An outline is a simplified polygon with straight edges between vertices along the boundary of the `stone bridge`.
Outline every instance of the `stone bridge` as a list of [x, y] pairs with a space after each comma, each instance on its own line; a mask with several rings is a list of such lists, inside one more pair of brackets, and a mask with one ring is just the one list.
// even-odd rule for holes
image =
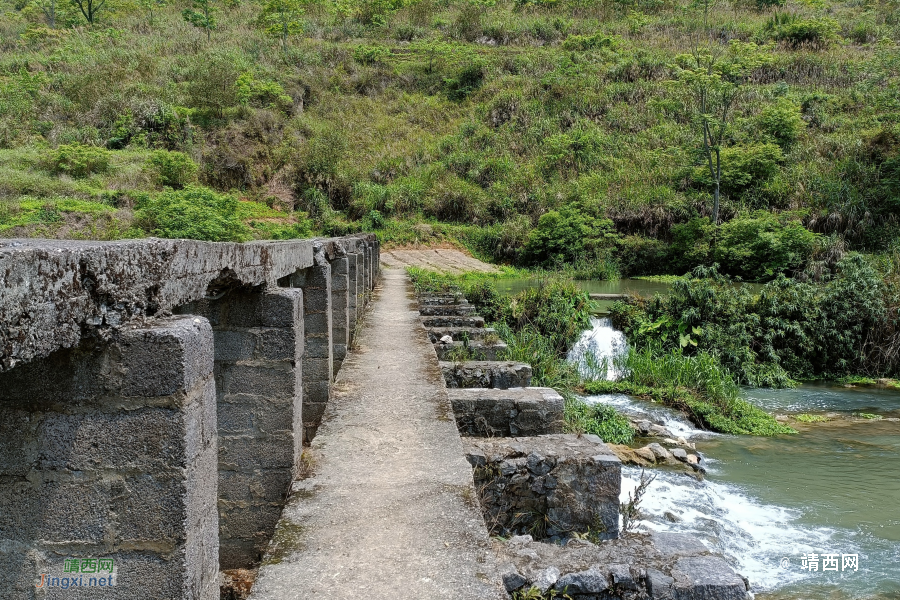
[[[370, 298], [379, 269], [379, 244], [371, 234], [340, 238], [239, 244], [157, 239], [115, 242], [9, 240], [0, 242], [0, 565], [2, 598], [219, 598], [220, 570], [256, 563], [270, 540], [291, 482], [303, 468], [303, 442], [313, 438], [332, 391], [333, 380], [352, 344], [358, 319]], [[67, 557], [113, 559], [116, 581], [93, 563], [75, 569], [81, 584], [67, 590], [41, 585], [43, 574], [77, 580]]]
[[669, 534], [619, 536], [621, 463], [598, 436], [566, 433], [564, 399], [550, 388], [531, 387], [532, 367], [505, 359], [508, 348], [460, 293], [417, 297], [401, 268], [380, 269], [379, 245], [373, 235], [239, 245], [156, 239], [105, 243], [20, 240], [0, 242], [0, 558], [0, 599], [244, 600], [272, 600], [504, 600], [514, 593], [566, 594], [578, 600], [746, 600], [746, 583], [694, 538]]

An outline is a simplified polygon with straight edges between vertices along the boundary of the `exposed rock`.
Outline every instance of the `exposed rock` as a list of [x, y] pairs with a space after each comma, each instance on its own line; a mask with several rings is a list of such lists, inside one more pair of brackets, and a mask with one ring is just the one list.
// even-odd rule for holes
[[446, 335], [440, 338], [440, 343], [443, 344], [449, 344], [453, 343], [453, 339], [450, 335]]
[[669, 438], [673, 437], [672, 433], [666, 428], [664, 426], [653, 424], [650, 428], [650, 433], [657, 436], [662, 437], [669, 437]]
[[556, 589], [569, 595], [599, 594], [606, 591], [609, 587], [607, 578], [595, 565], [586, 570], [568, 574], [559, 578], [554, 587]]
[[651, 599], [656, 600], [674, 600], [674, 579], [655, 569], [649, 568], [646, 572], [646, 584], [648, 593]]
[[672, 456], [671, 453], [658, 443], [652, 443], [644, 447], [652, 452], [658, 461], [665, 461], [673, 457]]
[[543, 593], [549, 590], [558, 580], [560, 576], [560, 570], [554, 566], [550, 566], [540, 572], [532, 582], [532, 586], [538, 588]]
[[643, 447], [634, 450], [634, 454], [642, 458], [651, 464], [656, 462], [656, 455], [651, 449], [647, 447]]
[[671, 573], [675, 581], [676, 596], [680, 600], [704, 600], [708, 599], [725, 600], [744, 600], [748, 597], [746, 584], [743, 578], [732, 570], [728, 564], [721, 558], [716, 556], [693, 556], [679, 559]]
[[513, 565], [509, 564], [501, 567], [502, 579], [506, 591], [511, 593], [521, 588], [526, 585], [527, 579], [518, 572]]
[[687, 461], [687, 452], [682, 448], [676, 448], [671, 450], [671, 455], [675, 458], [683, 462]]
[[651, 434], [651, 429], [653, 424], [647, 420], [640, 420], [635, 423], [636, 427], [641, 434], [645, 436]]
[[631, 573], [629, 566], [625, 564], [611, 564], [608, 568], [613, 584], [613, 586], [619, 590], [629, 590], [633, 591], [639, 589]]
[[687, 463], [693, 465], [697, 465], [700, 463], [700, 459], [697, 455], [693, 454], [688, 454], [686, 459]]

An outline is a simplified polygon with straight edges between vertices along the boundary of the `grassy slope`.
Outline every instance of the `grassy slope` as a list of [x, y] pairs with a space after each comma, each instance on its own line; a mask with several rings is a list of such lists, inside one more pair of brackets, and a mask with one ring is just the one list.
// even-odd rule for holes
[[[308, 5], [304, 35], [293, 38], [285, 51], [254, 24], [260, 7], [251, 1], [222, 11], [210, 43], [180, 17], [181, 3], [156, 11], [152, 26], [143, 12], [121, 5], [92, 28], [46, 30], [37, 11], [6, 3], [0, 25], [0, 142], [0, 234], [114, 238], [137, 234], [130, 211], [135, 193], [160, 189], [145, 165], [149, 147], [186, 151], [199, 164], [201, 183], [280, 208], [274, 219], [296, 224], [310, 215], [317, 230], [327, 233], [376, 228], [385, 240], [400, 243], [449, 239], [467, 242], [500, 258], [513, 259], [542, 212], [576, 200], [614, 219], [619, 233], [666, 238], [670, 225], [708, 210], [708, 190], [692, 180], [693, 131], [687, 114], [667, 83], [674, 58], [706, 34], [766, 42], [768, 14], [739, 4], [714, 6], [706, 30], [696, 9], [671, 3], [562, 2], [523, 5], [419, 0], [385, 12], [386, 3], [359, 3], [344, 17], [323, 4]], [[900, 35], [897, 3], [824, 2], [814, 5], [790, 3], [781, 13], [837, 19], [842, 37], [826, 47], [776, 45], [773, 64], [756, 72], [750, 91], [740, 102], [731, 144], [751, 145], [763, 142], [757, 118], [781, 97], [802, 108], [807, 124], [774, 173], [727, 197], [723, 214], [728, 219], [743, 209], [798, 210], [810, 229], [846, 233], [850, 244], [880, 251], [891, 245], [896, 221], [884, 199], [878, 152], [896, 153], [887, 134], [899, 121], [897, 48]], [[109, 174], [78, 180], [52, 175], [40, 167], [43, 147], [75, 142], [116, 148]], [[610, 47], [580, 52], [563, 49], [566, 38], [599, 33], [615, 40]], [[247, 72], [255, 83], [249, 94], [234, 83]], [[61, 200], [65, 198], [104, 204], [100, 208]], [[266, 227], [255, 227], [254, 237], [271, 237]], [[77, 15], [69, 14], [60, 23], [78, 24]]]

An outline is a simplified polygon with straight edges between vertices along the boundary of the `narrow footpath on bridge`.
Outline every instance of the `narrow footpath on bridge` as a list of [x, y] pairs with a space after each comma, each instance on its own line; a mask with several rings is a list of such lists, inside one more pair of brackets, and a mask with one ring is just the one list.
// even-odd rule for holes
[[444, 598], [489, 600], [508, 597], [498, 586], [500, 580], [454, 416], [434, 350], [419, 320], [418, 305], [404, 270], [383, 269], [381, 282], [356, 341], [357, 346], [342, 365], [323, 421], [305, 456], [312, 475], [296, 482], [254, 586], [251, 600], [297, 600], [314, 598], [415, 600]]

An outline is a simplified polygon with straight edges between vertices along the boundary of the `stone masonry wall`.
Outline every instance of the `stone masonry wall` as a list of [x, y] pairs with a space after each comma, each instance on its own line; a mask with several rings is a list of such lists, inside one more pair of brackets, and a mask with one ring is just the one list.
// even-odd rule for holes
[[219, 300], [199, 302], [186, 306], [182, 310], [207, 317], [213, 325], [215, 340], [215, 367], [219, 432], [218, 485], [220, 564], [222, 569], [245, 568], [259, 559], [273, 533], [291, 482], [296, 475], [302, 449], [302, 360], [304, 347], [303, 322], [303, 294], [301, 289], [276, 288], [268, 292], [232, 291]]
[[[123, 329], [112, 343], [61, 351], [0, 375], [0, 570], [4, 575], [3, 596], [25, 600], [34, 598], [43, 573], [53, 577], [76, 577], [70, 565], [67, 573], [65, 559], [113, 559], [114, 578], [101, 597], [128, 599], [146, 597], [150, 589], [156, 598], [218, 599], [218, 522], [216, 508], [216, 418], [212, 329], [207, 321], [197, 316], [155, 320], [151, 325]], [[96, 598], [99, 590], [88, 586], [91, 578], [106, 574], [80, 574], [83, 588], [50, 588], [41, 598]]]

